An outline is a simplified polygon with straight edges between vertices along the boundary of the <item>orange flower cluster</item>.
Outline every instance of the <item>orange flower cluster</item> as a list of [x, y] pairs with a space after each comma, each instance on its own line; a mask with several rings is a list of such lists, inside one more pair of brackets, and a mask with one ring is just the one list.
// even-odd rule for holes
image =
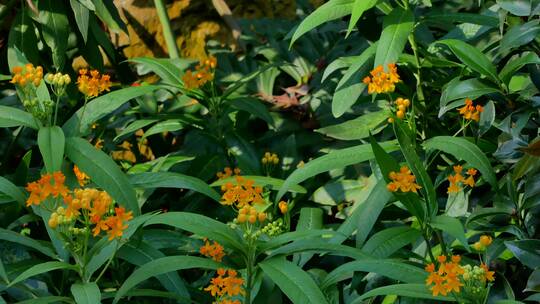
[[388, 183], [387, 188], [390, 192], [395, 192], [399, 190], [402, 192], [412, 192], [417, 193], [417, 189], [422, 188], [417, 184], [415, 182], [416, 178], [415, 177], [407, 166], [402, 166], [399, 172], [393, 172], [395, 171], [390, 172], [389, 176], [392, 182]]
[[460, 288], [464, 285], [459, 280], [458, 276], [464, 274], [464, 270], [460, 267], [459, 263], [462, 258], [458, 255], [452, 256], [451, 261], [447, 263], [447, 257], [442, 255], [437, 258], [439, 263], [439, 268], [436, 272], [434, 263], [428, 264], [425, 268], [425, 270], [430, 273], [426, 281], [426, 285], [435, 285], [430, 288], [434, 296], [441, 294], [445, 296], [452, 291], [456, 292], [460, 292]]
[[205, 291], [209, 291], [216, 300], [213, 304], [241, 304], [240, 300], [233, 300], [232, 298], [245, 293], [243, 288], [244, 280], [236, 275], [238, 275], [236, 271], [232, 269], [227, 269], [219, 268], [217, 271], [217, 277], [212, 278], [209, 286], [205, 288]]
[[88, 69], [80, 69], [79, 72], [79, 76], [77, 80], [78, 89], [82, 93], [88, 98], [92, 97], [96, 97], [100, 94], [105, 91], [109, 91], [111, 84], [110, 80], [110, 76], [106, 74], [101, 75], [98, 70], [93, 70], [88, 73]]
[[261, 223], [262, 223], [266, 220], [267, 216], [267, 214], [263, 212], [258, 212], [255, 208], [248, 204], [247, 204], [245, 205], [239, 209], [237, 219], [238, 222], [241, 223], [249, 222], [250, 224], [254, 224], [258, 221], [257, 220]]
[[[127, 226], [126, 222], [133, 218], [132, 212], [126, 212], [125, 207], [114, 207], [114, 212], [111, 211], [114, 205], [112, 199], [107, 192], [91, 188], [79, 189], [74, 190], [73, 195], [64, 200], [66, 207], [65, 212], [61, 212], [63, 206], [51, 215], [51, 218], [56, 217], [63, 219], [58, 216], [64, 216], [63, 221], [59, 221], [58, 224], [75, 222], [75, 219], [82, 215], [84, 218], [88, 218], [90, 224], [94, 225], [92, 232], [94, 237], [100, 234], [101, 231], [107, 231], [110, 240], [121, 237]], [[53, 229], [57, 225], [51, 225], [51, 221], [48, 222]]]
[[69, 195], [69, 189], [64, 185], [65, 181], [65, 176], [60, 172], [55, 172], [52, 174], [46, 174], [41, 177], [38, 181], [32, 182], [27, 184], [26, 189], [30, 194], [26, 202], [26, 206], [38, 205], [50, 197], [59, 198], [57, 197], [62, 196], [65, 200]]
[[74, 165], [74, 166], [73, 170], [78, 182], [81, 187], [85, 186], [89, 181], [90, 177], [85, 173], [80, 170], [78, 166]]
[[17, 84], [22, 87], [24, 87], [29, 84], [33, 84], [35, 87], [39, 86], [43, 78], [43, 68], [40, 66], [35, 67], [30, 62], [23, 67], [19, 66], [14, 67], [12, 71], [13, 77], [10, 83]]
[[279, 209], [282, 214], [286, 214], [288, 211], [288, 203], [284, 201], [280, 201], [278, 204]]
[[236, 207], [241, 208], [247, 205], [254, 203], [261, 203], [264, 201], [261, 195], [262, 193], [262, 187], [254, 186], [254, 180], [249, 180], [237, 175], [236, 178], [236, 184], [229, 182], [225, 184], [221, 187], [222, 191], [224, 192], [222, 196], [221, 204], [226, 205], [232, 205], [236, 204]]
[[393, 92], [395, 89], [395, 84], [401, 81], [397, 72], [396, 64], [392, 63], [388, 65], [388, 73], [384, 71], [383, 65], [378, 66], [370, 72], [371, 76], [367, 76], [363, 79], [363, 83], [368, 85], [368, 94], [378, 93], [376, 94]]
[[232, 176], [234, 172], [234, 175], [239, 175], [241, 172], [242, 171], [238, 168], [234, 168], [234, 170], [229, 167], [225, 167], [223, 172], [219, 172], [216, 174], [218, 179], [225, 179]]
[[458, 109], [460, 114], [462, 115], [464, 119], [469, 120], [473, 120], [477, 122], [479, 121], [480, 117], [480, 115], [483, 111], [483, 107], [479, 105], [474, 106], [472, 100], [468, 98], [465, 101], [465, 106], [462, 106], [464, 107]]
[[483, 263], [479, 266], [481, 267], [468, 265], [462, 266], [460, 264], [461, 258], [458, 254], [451, 257], [451, 261], [447, 261], [447, 256], [441, 255], [437, 258], [439, 266], [437, 271], [433, 263], [426, 265], [425, 270], [430, 274], [426, 280], [426, 285], [431, 286], [430, 289], [435, 297], [440, 294], [444, 296], [453, 292], [460, 293], [464, 287], [465, 292], [471, 291], [476, 294], [479, 289], [485, 287], [485, 282], [494, 280], [494, 272], [489, 270], [487, 266]]
[[[89, 188], [87, 189], [76, 189], [72, 192], [64, 185], [65, 177], [61, 172], [55, 172], [52, 174], [44, 174], [39, 181], [29, 183], [26, 188], [31, 193], [27, 201], [27, 206], [34, 205], [38, 205], [51, 196], [55, 198], [62, 197], [64, 204], [56, 208], [50, 217], [48, 223], [51, 228], [55, 228], [59, 225], [68, 224], [71, 231], [79, 216], [83, 217], [80, 222], [96, 226], [92, 230], [95, 237], [102, 231], [107, 231], [110, 240], [121, 237], [127, 226], [126, 222], [132, 218], [132, 212], [126, 212], [125, 207], [115, 207], [113, 212], [114, 203], [107, 192]], [[87, 226], [82, 229], [88, 229], [91, 227]]]
[[206, 239], [204, 239], [205, 243], [206, 244], [199, 249], [200, 253], [205, 256], [208, 257], [217, 262], [221, 262], [224, 256], [225, 256], [224, 249], [220, 244], [215, 241], [211, 245], [210, 242]]
[[478, 251], [485, 251], [488, 246], [491, 245], [491, 244], [493, 240], [491, 236], [486, 235], [482, 235], [479, 240], [479, 241], [474, 243], [473, 246], [474, 249]]
[[477, 174], [477, 170], [473, 168], [468, 169], [467, 172], [468, 177], [466, 179], [462, 174], [463, 169], [461, 165], [457, 165], [453, 167], [455, 174], [448, 176], [448, 181], [450, 182], [450, 186], [448, 188], [447, 193], [456, 193], [462, 191], [462, 186], [460, 185], [465, 185], [471, 187], [475, 186], [474, 176]]
[[202, 61], [195, 67], [195, 71], [187, 70], [185, 74], [182, 76], [182, 80], [184, 83], [184, 87], [189, 90], [198, 88], [202, 86], [208, 82], [214, 80], [214, 71], [217, 65], [217, 61], [215, 57], [210, 57], [207, 59]]

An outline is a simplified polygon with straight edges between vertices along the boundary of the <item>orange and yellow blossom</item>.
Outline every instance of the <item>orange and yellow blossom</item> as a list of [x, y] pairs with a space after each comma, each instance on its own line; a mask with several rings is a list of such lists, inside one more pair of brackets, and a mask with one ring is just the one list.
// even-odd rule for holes
[[40, 66], [35, 67], [30, 62], [24, 66], [17, 66], [13, 68], [12, 72], [13, 76], [11, 81], [11, 83], [19, 85], [20, 87], [24, 87], [32, 83], [35, 87], [39, 86], [43, 78], [43, 68]]
[[73, 170], [78, 182], [81, 187], [85, 186], [89, 181], [90, 177], [85, 173], [80, 170], [78, 166], [74, 165]]
[[395, 171], [390, 172], [389, 177], [392, 181], [388, 183], [387, 188], [390, 192], [395, 192], [399, 190], [402, 192], [412, 192], [417, 193], [417, 189], [422, 188], [417, 184], [415, 182], [416, 178], [415, 177], [407, 166], [402, 166], [399, 172], [393, 172]]
[[215, 241], [211, 245], [210, 243], [206, 238], [205, 241], [205, 245], [200, 248], [199, 252], [203, 255], [207, 257], [209, 257], [213, 260], [217, 262], [221, 262], [224, 256], [225, 256], [224, 249], [220, 244]]
[[217, 276], [211, 279], [210, 285], [203, 290], [210, 292], [212, 296], [216, 298], [216, 301], [212, 303], [235, 303], [231, 298], [239, 295], [243, 295], [245, 292], [243, 288], [244, 280], [236, 275], [239, 275], [235, 270], [231, 269], [227, 269], [219, 268], [217, 271]]
[[458, 109], [460, 114], [462, 115], [464, 119], [469, 120], [473, 120], [477, 122], [479, 121], [480, 117], [480, 115], [483, 111], [483, 107], [479, 105], [474, 105], [472, 100], [468, 98], [465, 101], [465, 106], [462, 107]]
[[[49, 197], [62, 198], [60, 206], [54, 207], [55, 211], [51, 213], [48, 223], [51, 228], [57, 228], [59, 225], [68, 224], [70, 229], [79, 229], [73, 226], [79, 222], [81, 222], [85, 225], [84, 229], [92, 229], [93, 235], [96, 236], [102, 231], [107, 231], [110, 240], [121, 237], [124, 230], [128, 227], [127, 222], [133, 218], [132, 212], [126, 212], [125, 207], [116, 207], [112, 209], [114, 205], [113, 200], [107, 192], [91, 188], [70, 190], [64, 185], [65, 177], [61, 172], [53, 172], [55, 173], [43, 175], [40, 180], [28, 184], [26, 188], [30, 193], [27, 203], [28, 206], [33, 205], [38, 205]], [[85, 218], [78, 221], [81, 216]]]
[[469, 292], [470, 290], [478, 290], [478, 288], [485, 288], [486, 281], [494, 281], [494, 272], [489, 270], [486, 265], [482, 263], [480, 266], [465, 265], [465, 266], [460, 265], [461, 259], [460, 255], [452, 255], [450, 262], [445, 255], [437, 256], [438, 270], [434, 263], [427, 264], [425, 269], [429, 274], [425, 282], [426, 285], [429, 286], [433, 296], [438, 296], [439, 294], [445, 296], [451, 293], [457, 294], [463, 292]]
[[195, 67], [195, 71], [189, 70], [182, 76], [182, 80], [185, 88], [189, 90], [198, 88], [202, 86], [208, 82], [214, 80], [214, 70], [217, 65], [217, 61], [215, 57], [210, 57], [207, 59], [202, 61]]
[[467, 175], [466, 179], [462, 174], [463, 169], [461, 165], [457, 165], [453, 167], [455, 175], [449, 175], [447, 178], [449, 182], [449, 186], [446, 193], [456, 193], [462, 191], [462, 185], [470, 186], [471, 188], [475, 186], [475, 182], [474, 177], [477, 173], [477, 170], [473, 168], [467, 169]]
[[399, 82], [400, 80], [395, 63], [389, 63], [388, 66], [388, 72], [384, 72], [384, 68], [381, 64], [375, 68], [370, 72], [370, 76], [366, 76], [362, 82], [368, 85], [368, 94], [378, 93], [376, 94], [393, 92], [395, 89], [395, 84]]
[[264, 201], [261, 195], [262, 193], [262, 187], [254, 186], [254, 180], [249, 180], [237, 175], [235, 178], [237, 182], [234, 184], [230, 182], [225, 184], [221, 187], [222, 191], [224, 192], [222, 196], [221, 204], [226, 205], [236, 205], [236, 207], [241, 208], [246, 205], [254, 203], [261, 203]]
[[88, 98], [92, 97], [96, 97], [100, 94], [105, 91], [109, 91], [111, 84], [110, 80], [110, 76], [106, 74], [101, 75], [98, 70], [93, 70], [89, 73], [87, 69], [81, 69], [77, 80], [78, 90], [82, 93]]
[[58, 198], [60, 195], [64, 198], [68, 196], [69, 192], [68, 188], [64, 185], [65, 181], [65, 176], [60, 172], [55, 172], [52, 174], [44, 174], [38, 181], [27, 183], [26, 189], [30, 194], [26, 202], [26, 206], [38, 205], [50, 197]]

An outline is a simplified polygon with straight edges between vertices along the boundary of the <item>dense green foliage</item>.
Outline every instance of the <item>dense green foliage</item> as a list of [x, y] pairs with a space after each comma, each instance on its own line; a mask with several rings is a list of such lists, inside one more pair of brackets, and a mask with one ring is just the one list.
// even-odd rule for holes
[[[183, 58], [132, 58], [124, 61], [121, 50], [115, 49], [104, 29], [115, 32], [127, 30], [112, 2], [99, 0], [38, 0], [0, 3], [0, 23], [12, 24], [0, 60], [0, 302], [13, 303], [299, 303], [537, 303], [540, 299], [540, 146], [539, 136], [540, 74], [540, 0], [457, 1], [415, 0], [330, 0], [315, 9], [306, 1], [298, 1], [298, 20], [263, 19], [240, 20], [242, 53], [210, 41], [207, 46], [208, 57], [200, 61]], [[74, 71], [71, 62], [81, 55], [95, 72]]]

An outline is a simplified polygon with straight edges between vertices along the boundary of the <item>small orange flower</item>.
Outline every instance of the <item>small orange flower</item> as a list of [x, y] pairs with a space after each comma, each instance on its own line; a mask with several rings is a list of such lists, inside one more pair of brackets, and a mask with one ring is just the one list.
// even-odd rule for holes
[[222, 191], [224, 191], [222, 198], [221, 204], [226, 205], [231, 205], [236, 204], [236, 207], [241, 208], [246, 205], [249, 205], [255, 203], [262, 203], [264, 200], [261, 195], [262, 191], [262, 187], [254, 187], [254, 181], [245, 179], [237, 174], [236, 179], [236, 184], [228, 183], [222, 186]]
[[182, 80], [185, 88], [189, 90], [198, 88], [202, 86], [208, 82], [214, 80], [214, 70], [217, 65], [217, 61], [215, 57], [210, 57], [207, 59], [202, 61], [196, 66], [195, 71], [189, 70], [182, 76]]
[[447, 193], [456, 193], [462, 191], [462, 185], [470, 186], [471, 188], [475, 186], [474, 176], [477, 172], [477, 170], [473, 168], [467, 170], [468, 177], [466, 179], [462, 174], [463, 168], [461, 165], [457, 165], [453, 167], [455, 174], [451, 175], [447, 178], [450, 184], [448, 188]]
[[64, 197], [68, 196], [69, 192], [68, 188], [64, 184], [65, 180], [65, 176], [60, 172], [55, 172], [52, 174], [48, 174], [42, 175], [41, 179], [35, 182], [28, 183], [26, 189], [30, 194], [25, 205], [29, 206], [34, 205], [38, 205], [44, 201], [51, 196], [57, 198], [60, 196]]
[[482, 235], [480, 238], [480, 243], [485, 246], [487, 246], [491, 245], [492, 241], [492, 237], [488, 235]]
[[370, 72], [370, 76], [366, 76], [362, 82], [368, 85], [368, 94], [378, 93], [376, 94], [392, 92], [395, 90], [395, 84], [401, 81], [397, 72], [397, 68], [395, 64], [391, 63], [392, 64], [388, 64], [388, 72], [385, 72], [382, 65], [376, 67]]
[[469, 120], [473, 120], [477, 122], [479, 121], [480, 117], [480, 115], [483, 111], [483, 107], [479, 105], [474, 106], [472, 100], [468, 98], [465, 101], [465, 106], [462, 106], [464, 107], [458, 109], [460, 114], [462, 115], [464, 119]]
[[24, 87], [32, 83], [35, 87], [39, 86], [43, 78], [43, 68], [40, 66], [35, 67], [30, 63], [23, 66], [17, 66], [13, 68], [12, 72], [13, 76], [11, 82], [11, 83], [19, 85], [20, 87]]
[[399, 190], [402, 192], [412, 192], [417, 193], [417, 189], [422, 188], [417, 184], [415, 182], [416, 178], [415, 177], [407, 166], [402, 166], [399, 172], [393, 172], [395, 171], [390, 172], [389, 176], [392, 182], [388, 183], [387, 188], [390, 192], [395, 192]]
[[284, 201], [280, 201], [278, 204], [278, 206], [280, 210], [281, 213], [284, 214], [288, 212], [288, 203]]
[[[231, 298], [239, 295], [243, 295], [245, 292], [243, 288], [244, 280], [236, 275], [239, 275], [235, 270], [231, 269], [227, 269], [219, 268], [217, 271], [217, 276], [211, 279], [210, 285], [203, 290], [210, 292], [213, 297], [216, 297], [217, 301], [216, 303], [235, 303]], [[232, 301], [234, 302], [225, 302], [227, 301]]]
[[205, 245], [200, 248], [200, 253], [205, 256], [208, 257], [217, 262], [221, 262], [224, 256], [225, 256], [224, 249], [220, 244], [215, 241], [211, 245], [208, 240], [205, 239]]
[[98, 70], [93, 70], [88, 74], [88, 69], [80, 69], [77, 83], [79, 91], [84, 94], [87, 98], [96, 97], [100, 94], [105, 91], [109, 91], [111, 84], [110, 80], [110, 76], [106, 74], [101, 75]]
[[489, 270], [486, 264], [482, 263], [481, 263], [480, 267], [484, 270], [484, 274], [485, 280], [490, 281], [490, 282], [494, 281], [494, 271], [489, 271]]
[[74, 166], [73, 170], [79, 184], [82, 187], [88, 183], [89, 181], [89, 176], [80, 170], [78, 166], [74, 165]]

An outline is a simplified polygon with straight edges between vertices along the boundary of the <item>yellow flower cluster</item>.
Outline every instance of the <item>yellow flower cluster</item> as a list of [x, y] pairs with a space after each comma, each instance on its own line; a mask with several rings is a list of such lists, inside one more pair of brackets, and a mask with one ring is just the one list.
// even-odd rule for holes
[[202, 86], [208, 82], [214, 80], [214, 71], [217, 65], [217, 61], [215, 57], [209, 57], [208, 59], [200, 61], [200, 63], [195, 67], [195, 71], [189, 70], [182, 76], [182, 80], [184, 83], [184, 87], [189, 90], [198, 88]]
[[389, 177], [393, 182], [388, 183], [387, 188], [390, 192], [395, 192], [399, 190], [402, 192], [412, 192], [417, 193], [417, 189], [422, 188], [417, 184], [415, 182], [416, 178], [415, 177], [407, 166], [402, 166], [399, 172], [393, 172], [395, 171], [390, 172]]
[[458, 109], [460, 114], [462, 115], [464, 119], [469, 120], [473, 120], [477, 122], [479, 121], [480, 117], [480, 115], [483, 111], [483, 107], [480, 105], [473, 105], [473, 101], [471, 99], [467, 98], [465, 101], [465, 106], [462, 106], [464, 107]]
[[392, 63], [388, 65], [388, 72], [384, 72], [384, 68], [382, 65], [378, 66], [370, 72], [370, 76], [366, 76], [363, 81], [368, 87], [368, 94], [378, 93], [376, 94], [385, 93], [389, 93], [395, 91], [395, 86], [400, 80], [399, 76], [397, 72], [396, 64]]
[[462, 191], [462, 185], [465, 185], [471, 187], [475, 186], [474, 176], [477, 174], [477, 170], [473, 168], [467, 170], [468, 177], [466, 179], [462, 174], [463, 169], [461, 165], [457, 165], [453, 167], [455, 174], [453, 175], [449, 175], [447, 178], [450, 184], [447, 190], [447, 193], [456, 193]]
[[237, 222], [239, 223], [243, 223], [248, 222], [251, 224], [255, 224], [258, 220], [261, 224], [265, 221], [267, 217], [266, 213], [262, 212], [259, 212], [253, 207], [248, 204], [245, 205], [239, 209], [237, 218]]
[[62, 74], [58, 72], [59, 73], [54, 74], [50, 73], [45, 76], [45, 80], [49, 83], [55, 86], [61, 87], [70, 83], [71, 83], [71, 79], [69, 75], [67, 74]]
[[276, 165], [279, 163], [279, 159], [278, 155], [274, 153], [266, 152], [261, 160], [262, 164], [264, 165], [268, 164], [272, 164]]
[[254, 181], [246, 179], [241, 176], [237, 175], [235, 184], [229, 182], [225, 184], [221, 187], [222, 191], [224, 192], [222, 196], [221, 204], [226, 205], [236, 205], [239, 209], [247, 205], [250, 205], [256, 203], [263, 203], [262, 192], [262, 187], [258, 186], [254, 187]]
[[30, 62], [23, 67], [19, 66], [14, 67], [12, 71], [13, 76], [11, 82], [11, 83], [19, 85], [21, 87], [25, 87], [30, 84], [32, 84], [36, 87], [40, 85], [43, 77], [43, 68], [40, 66], [35, 67]]
[[217, 271], [217, 276], [211, 279], [210, 285], [205, 288], [205, 291], [209, 291], [213, 297], [217, 298], [212, 304], [241, 304], [240, 300], [234, 300], [231, 298], [241, 295], [246, 294], [243, 288], [244, 280], [238, 276], [238, 272], [232, 269], [227, 269], [219, 268]]
[[460, 293], [464, 287], [466, 291], [470, 290], [474, 293], [479, 291], [478, 288], [483, 287], [487, 281], [494, 281], [494, 272], [489, 270], [487, 266], [483, 263], [479, 266], [481, 267], [468, 265], [462, 266], [460, 264], [461, 258], [458, 254], [451, 257], [451, 261], [447, 261], [447, 256], [441, 255], [437, 258], [439, 266], [437, 270], [433, 263], [427, 265], [425, 269], [429, 274], [425, 285], [430, 286], [433, 296], [441, 295], [445, 296], [451, 293]]
[[217, 262], [221, 262], [224, 256], [225, 256], [224, 249], [220, 244], [215, 241], [214, 241], [212, 245], [205, 237], [204, 242], [205, 240], [205, 245], [201, 247], [200, 246], [199, 252], [203, 255], [207, 257], [209, 257], [213, 260]]
[[492, 241], [493, 241], [491, 236], [486, 235], [482, 235], [479, 240], [473, 244], [473, 248], [478, 251], [485, 251], [488, 246], [491, 245]]
[[110, 76], [106, 74], [101, 75], [98, 70], [93, 70], [89, 72], [87, 69], [81, 69], [78, 76], [77, 83], [79, 91], [84, 94], [87, 98], [96, 97], [100, 94], [105, 91], [109, 91], [111, 84], [110, 80]]

